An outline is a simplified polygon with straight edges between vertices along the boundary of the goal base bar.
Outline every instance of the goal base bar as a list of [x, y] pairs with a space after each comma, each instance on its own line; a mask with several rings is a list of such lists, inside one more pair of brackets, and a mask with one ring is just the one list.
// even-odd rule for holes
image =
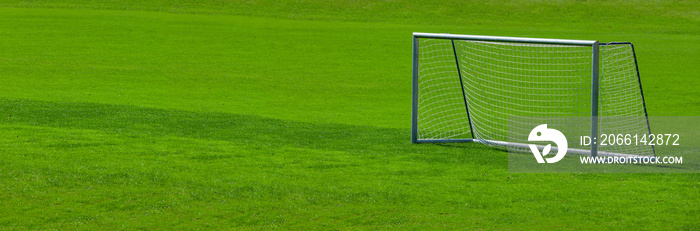
[[[473, 142], [483, 144], [487, 144], [499, 146], [509, 147], [513, 147], [525, 149], [529, 149], [529, 144], [490, 140], [478, 139], [420, 139], [415, 143], [462, 143]], [[655, 156], [636, 155], [601, 151], [597, 151], [597, 156], [604, 156], [617, 157], [632, 158], [655, 157]], [[590, 156], [592, 151], [583, 149], [569, 148], [566, 153], [572, 153], [576, 154]], [[558, 151], [558, 147], [551, 147], [551, 151]], [[537, 145], [538, 149], [543, 149], [545, 145]]]
[[415, 143], [458, 143], [471, 142], [475, 142], [475, 139], [417, 139]]

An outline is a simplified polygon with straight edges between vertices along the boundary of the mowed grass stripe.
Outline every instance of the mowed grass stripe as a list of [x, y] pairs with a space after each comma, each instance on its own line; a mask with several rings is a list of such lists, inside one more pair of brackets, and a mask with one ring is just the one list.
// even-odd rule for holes
[[[6, 52], [0, 58], [0, 66], [3, 72], [0, 96], [62, 102], [93, 102], [206, 112], [210, 111], [254, 115], [316, 123], [337, 123], [397, 128], [410, 127], [410, 33], [416, 31], [580, 39], [598, 39], [602, 41], [632, 41], [636, 44], [650, 115], [690, 115], [699, 110], [692, 90], [684, 86], [700, 84], [699, 80], [692, 75], [700, 50], [694, 40], [695, 34], [663, 34], [644, 31], [616, 31], [610, 28], [593, 31], [555, 27], [539, 30], [512, 26], [468, 25], [412, 26], [396, 24], [298, 21], [222, 15], [176, 15], [163, 13], [123, 11], [1, 8], [0, 49]], [[687, 25], [679, 24], [676, 29], [685, 30]]]
[[[404, 138], [406, 130], [329, 124], [325, 125], [283, 121], [253, 116], [218, 113], [205, 113], [89, 103], [60, 103], [2, 98], [2, 111], [13, 113], [2, 118], [3, 130], [4, 176], [8, 213], [39, 215], [37, 222], [61, 225], [77, 225], [73, 219], [91, 218], [82, 227], [104, 224], [115, 225], [106, 213], [124, 216], [149, 213], [153, 215], [135, 219], [151, 225], [162, 224], [162, 218], [180, 214], [188, 219], [203, 216], [212, 221], [257, 227], [288, 222], [294, 225], [306, 225], [305, 219], [319, 219], [332, 227], [350, 225], [373, 226], [397, 219], [396, 227], [410, 227], [418, 222], [440, 222], [447, 227], [463, 226], [462, 220], [472, 220], [469, 224], [478, 227], [480, 223], [470, 217], [488, 216], [492, 227], [503, 227], [517, 222], [529, 227], [527, 217], [541, 206], [549, 207], [554, 220], [597, 214], [626, 220], [625, 226], [636, 223], [646, 210], [629, 209], [648, 206], [637, 202], [662, 198], [664, 205], [655, 207], [673, 215], [653, 220], [661, 222], [678, 217], [672, 210], [692, 211], [695, 207], [679, 199], [694, 194], [697, 175], [650, 175], [506, 174], [505, 153], [476, 144], [456, 145], [409, 145]], [[585, 207], [589, 203], [617, 203], [615, 209], [600, 211]], [[202, 214], [196, 206], [204, 206], [228, 215]], [[3, 218], [12, 224], [23, 215], [11, 215]], [[80, 207], [79, 214], [65, 214], [66, 209]], [[547, 182], [565, 179], [565, 183], [553, 184]], [[45, 206], [49, 206], [54, 215], [47, 215]], [[551, 200], [551, 192], [557, 192], [556, 200]], [[439, 213], [450, 214], [445, 217], [430, 215]], [[136, 224], [126, 227], [145, 227]], [[590, 193], [601, 194], [590, 198]], [[654, 182], [665, 181], [663, 186]]]

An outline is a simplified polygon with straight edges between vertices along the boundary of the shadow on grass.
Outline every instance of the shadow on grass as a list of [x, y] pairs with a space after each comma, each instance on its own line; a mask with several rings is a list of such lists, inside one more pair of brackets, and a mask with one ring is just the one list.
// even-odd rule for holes
[[[341, 151], [369, 155], [398, 155], [415, 154], [413, 158], [429, 161], [446, 162], [477, 162], [490, 165], [495, 164], [493, 155], [499, 151], [477, 144], [451, 144], [447, 145], [425, 144], [410, 144], [410, 129], [398, 129], [336, 124], [317, 124], [273, 119], [256, 116], [214, 112], [195, 112], [134, 106], [91, 103], [63, 103], [18, 99], [0, 98], [0, 123], [75, 129], [88, 129], [143, 138], [169, 136], [192, 138], [208, 140], [230, 141], [241, 145], [268, 148], [278, 148], [287, 147]], [[501, 159], [498, 164], [504, 166], [506, 162], [504, 154], [497, 157]]]

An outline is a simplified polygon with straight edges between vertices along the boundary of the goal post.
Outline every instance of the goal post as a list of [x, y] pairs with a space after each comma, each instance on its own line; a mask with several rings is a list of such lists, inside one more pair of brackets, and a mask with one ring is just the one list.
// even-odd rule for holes
[[[634, 50], [631, 43], [601, 43], [591, 40], [570, 40], [425, 33], [413, 33], [412, 143], [476, 142], [496, 146], [523, 146], [508, 141], [507, 123], [511, 117], [539, 117], [559, 121], [568, 117], [588, 118], [585, 122], [579, 121], [575, 123], [568, 121], [567, 128], [578, 134], [597, 138], [599, 132], [606, 131], [650, 132]], [[631, 153], [637, 155], [653, 155], [653, 149], [618, 150], [610, 147], [600, 151], [598, 146], [593, 143], [582, 152], [595, 157], [598, 153]], [[528, 134], [523, 128], [518, 133]], [[614, 121], [606, 117], [615, 117]]]

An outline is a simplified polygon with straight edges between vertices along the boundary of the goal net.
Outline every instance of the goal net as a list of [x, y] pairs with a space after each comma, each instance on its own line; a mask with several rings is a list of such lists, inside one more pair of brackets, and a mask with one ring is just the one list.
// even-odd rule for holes
[[[541, 39], [418, 33], [414, 33], [413, 82], [413, 142], [477, 142], [495, 146], [507, 146], [511, 143], [526, 143], [529, 132], [539, 123], [554, 125], [565, 134], [595, 137], [599, 134], [649, 134], [650, 131], [632, 43], [599, 43], [595, 41]], [[581, 146], [579, 140], [569, 139], [569, 146], [588, 154], [614, 154], [653, 155], [653, 146]]]

